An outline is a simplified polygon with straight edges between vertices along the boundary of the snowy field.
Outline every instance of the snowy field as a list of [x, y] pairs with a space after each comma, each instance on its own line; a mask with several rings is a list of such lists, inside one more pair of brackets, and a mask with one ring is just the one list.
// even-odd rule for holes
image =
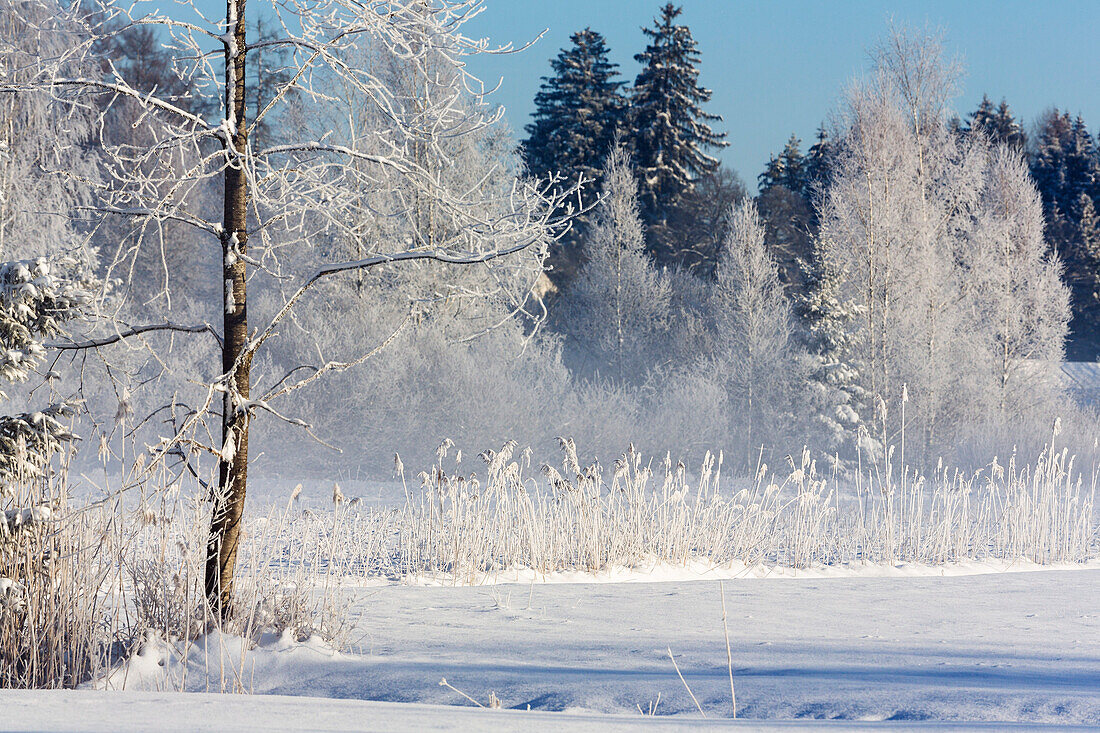
[[[45, 730], [371, 729], [375, 730], [562, 729], [678, 728], [703, 722], [668, 656], [669, 649], [710, 722], [732, 722], [719, 582], [698, 579], [690, 582], [594, 582], [450, 587], [398, 584], [350, 589], [357, 640], [354, 652], [337, 654], [316, 643], [272, 638], [245, 652], [235, 640], [209, 636], [187, 649], [187, 666], [162, 645], [153, 644], [110, 680], [127, 691], [7, 692], [0, 695], [7, 716], [2, 728]], [[775, 728], [830, 721], [843, 727], [954, 728], [963, 723], [1000, 730], [1005, 722], [1067, 726], [1100, 725], [1100, 572], [1092, 568], [934, 577], [748, 578], [724, 581], [739, 719], [757, 728], [762, 718], [777, 722]], [[235, 687], [258, 695], [227, 697], [173, 692], [181, 688], [197, 693]], [[479, 709], [452, 688], [440, 685], [441, 678], [484, 706], [496, 697], [505, 710]], [[639, 715], [656, 703], [657, 720]]]

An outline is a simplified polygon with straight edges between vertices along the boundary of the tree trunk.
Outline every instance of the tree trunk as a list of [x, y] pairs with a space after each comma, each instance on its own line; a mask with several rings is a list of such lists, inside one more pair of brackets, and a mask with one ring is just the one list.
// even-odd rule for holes
[[213, 613], [223, 622], [230, 616], [234, 575], [247, 480], [249, 414], [242, 402], [249, 397], [251, 355], [243, 355], [248, 340], [247, 317], [246, 264], [239, 255], [246, 252], [248, 184], [241, 158], [248, 146], [245, 98], [245, 57], [246, 45], [245, 0], [227, 0], [227, 17], [232, 38], [225, 49], [226, 117], [232, 123], [229, 140], [225, 141], [229, 163], [224, 173], [224, 200], [222, 241], [224, 318], [223, 371], [231, 379], [223, 399], [222, 457], [219, 469], [219, 484], [215, 492], [205, 571], [205, 592]]

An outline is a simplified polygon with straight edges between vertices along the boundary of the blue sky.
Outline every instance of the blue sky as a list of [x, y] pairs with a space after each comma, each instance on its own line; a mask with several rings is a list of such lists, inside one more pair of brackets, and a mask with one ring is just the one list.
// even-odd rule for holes
[[[709, 110], [726, 118], [719, 126], [729, 133], [730, 147], [720, 155], [752, 186], [770, 153], [779, 150], [793, 131], [808, 145], [818, 125], [836, 105], [847, 82], [867, 67], [867, 49], [884, 35], [890, 22], [942, 30], [947, 50], [961, 59], [966, 71], [955, 107], [961, 113], [972, 111], [985, 92], [997, 101], [1004, 97], [1028, 125], [1050, 105], [1081, 113], [1094, 132], [1100, 123], [1100, 0], [928, 0], [924, 1], [682, 0], [682, 21], [692, 28], [702, 55], [702, 82], [715, 92]], [[638, 69], [632, 57], [645, 45], [639, 26], [650, 23], [662, 2], [658, 0], [486, 0], [486, 11], [466, 28], [471, 35], [520, 44], [548, 27], [549, 31], [534, 47], [516, 55], [476, 59], [470, 67], [488, 83], [504, 77], [495, 101], [505, 106], [510, 123], [519, 133], [528, 121], [540, 77], [549, 73], [549, 61], [576, 30], [589, 26], [605, 35], [624, 76], [632, 80]]]
[[[948, 51], [961, 59], [966, 71], [955, 107], [962, 114], [971, 111], [986, 92], [997, 102], [1004, 96], [1027, 125], [1052, 105], [1082, 114], [1094, 132], [1100, 124], [1100, 0], [680, 0], [684, 12], [680, 20], [692, 28], [702, 55], [702, 82], [715, 92], [709, 110], [725, 117], [718, 127], [728, 132], [730, 145], [720, 156], [738, 171], [751, 187], [772, 152], [778, 152], [793, 131], [808, 145], [821, 121], [835, 108], [847, 82], [867, 67], [867, 49], [884, 36], [890, 22], [942, 30]], [[567, 43], [571, 33], [588, 26], [604, 34], [625, 78], [632, 81], [638, 69], [632, 57], [645, 46], [640, 26], [650, 24], [664, 0], [485, 0], [485, 12], [465, 27], [468, 35], [521, 45], [548, 29], [542, 39], [521, 54], [472, 58], [470, 68], [490, 86], [503, 79], [494, 101], [506, 107], [508, 123], [522, 136], [541, 77], [549, 73], [549, 61]], [[220, 0], [197, 0], [214, 18], [224, 13]], [[250, 12], [262, 11], [264, 3], [250, 3]]]

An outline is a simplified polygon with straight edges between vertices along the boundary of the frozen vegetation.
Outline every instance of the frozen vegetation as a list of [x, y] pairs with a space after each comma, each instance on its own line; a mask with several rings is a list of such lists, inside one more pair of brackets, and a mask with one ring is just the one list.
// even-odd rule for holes
[[101, 730], [246, 728], [397, 729], [664, 727], [738, 719], [878, 725], [1087, 724], [1100, 720], [1096, 598], [1100, 541], [1095, 505], [1100, 456], [1097, 405], [1080, 386], [1091, 369], [1064, 365], [1070, 327], [1093, 319], [1100, 268], [1100, 156], [1085, 126], [1052, 112], [1030, 147], [1008, 109], [985, 104], [963, 124], [949, 109], [959, 74], [934, 36], [892, 28], [805, 158], [795, 137], [768, 165], [755, 198], [713, 154], [728, 144], [699, 79], [700, 51], [677, 6], [660, 7], [627, 89], [599, 32], [576, 32], [544, 81], [526, 141], [516, 141], [467, 61], [478, 54], [517, 52], [465, 34], [482, 0], [325, 1], [252, 5], [230, 0], [221, 19], [185, 4], [0, 0], [0, 544], [0, 727]]

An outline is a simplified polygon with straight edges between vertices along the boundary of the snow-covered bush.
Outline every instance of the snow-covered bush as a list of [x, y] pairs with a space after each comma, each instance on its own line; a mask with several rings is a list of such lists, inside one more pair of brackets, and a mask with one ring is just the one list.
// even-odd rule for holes
[[[70, 428], [74, 405], [60, 400], [44, 409], [0, 418], [0, 656], [0, 687], [51, 686], [73, 684], [86, 674], [94, 649], [94, 603], [85, 597], [96, 588], [85, 584], [88, 580], [74, 533], [56, 530], [54, 526], [66, 507], [66, 447], [75, 438]], [[0, 377], [9, 382], [27, 382], [46, 358], [45, 338], [62, 335], [64, 324], [81, 315], [91, 299], [85, 283], [75, 282], [62, 273], [73, 261], [39, 259], [0, 263]]]

